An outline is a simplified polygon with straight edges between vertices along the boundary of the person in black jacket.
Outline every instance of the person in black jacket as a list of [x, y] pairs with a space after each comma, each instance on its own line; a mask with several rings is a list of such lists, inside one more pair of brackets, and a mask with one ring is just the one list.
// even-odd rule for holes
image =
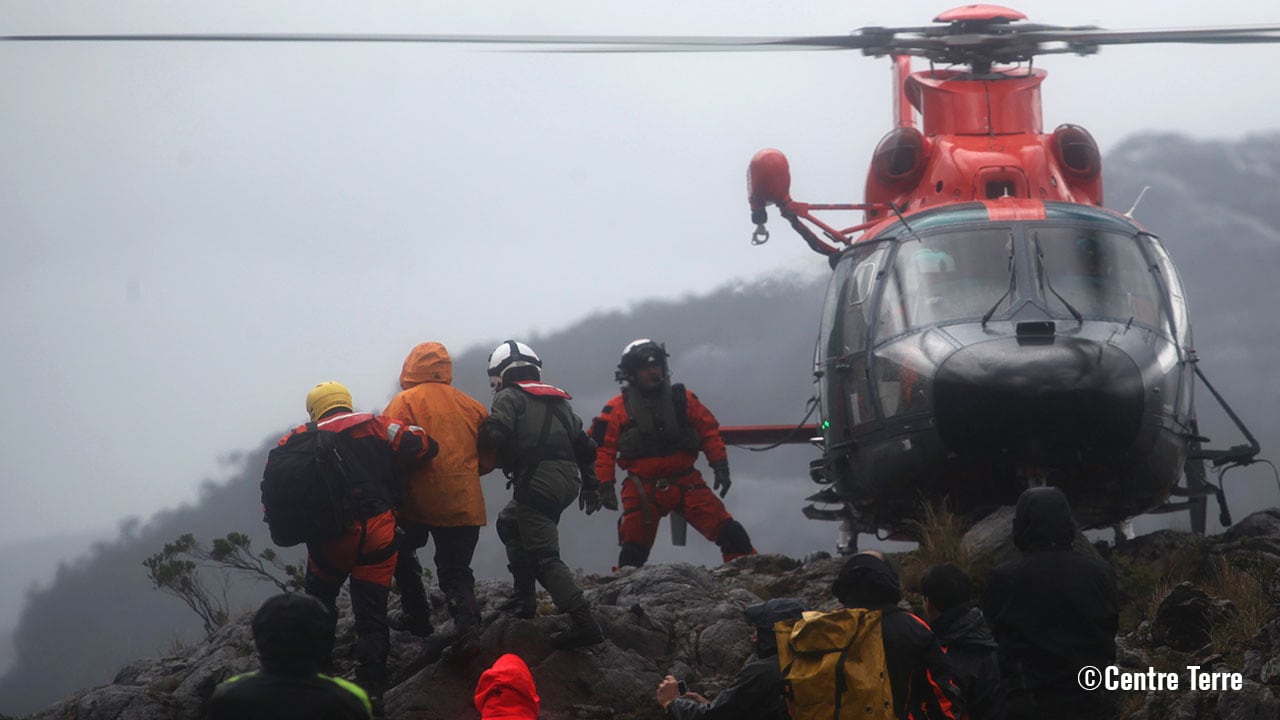
[[361, 688], [350, 682], [320, 674], [319, 669], [329, 647], [329, 611], [321, 601], [304, 593], [286, 593], [271, 597], [263, 603], [252, 620], [252, 631], [262, 669], [232, 677], [217, 687], [210, 701], [210, 720], [370, 720], [372, 713], [369, 698]]
[[990, 575], [981, 605], [999, 645], [1000, 672], [1007, 692], [1006, 710], [1009, 719], [1109, 717], [1110, 701], [1105, 690], [1085, 691], [1079, 687], [1078, 674], [1082, 667], [1092, 666], [1101, 670], [1116, 663], [1115, 637], [1118, 627], [1118, 593], [1114, 570], [1101, 558], [1073, 550], [1076, 530], [1066, 496], [1056, 487], [1026, 489], [1018, 499], [1011, 535], [1022, 556], [997, 566]]
[[846, 608], [863, 608], [882, 611], [881, 628], [885, 658], [896, 714], [899, 720], [957, 720], [965, 716], [960, 691], [951, 666], [934, 633], [925, 621], [898, 606], [902, 598], [899, 577], [881, 554], [875, 551], [865, 551], [851, 556], [845, 563], [833, 584], [832, 593]]
[[741, 670], [732, 684], [711, 701], [695, 692], [679, 693], [679, 680], [668, 674], [657, 688], [657, 702], [665, 708], [667, 717], [673, 720], [785, 720], [789, 717], [783, 693], [783, 679], [777, 658], [778, 650], [773, 625], [784, 620], [800, 618], [808, 606], [802, 601], [792, 598], [777, 598], [745, 608], [746, 618], [753, 627], [754, 656]]
[[980, 609], [971, 604], [972, 586], [970, 577], [959, 567], [950, 562], [930, 568], [921, 579], [921, 586], [927, 618], [954, 668], [971, 720], [998, 720], [1004, 717], [1004, 694], [1000, 676], [997, 655], [998, 646]]

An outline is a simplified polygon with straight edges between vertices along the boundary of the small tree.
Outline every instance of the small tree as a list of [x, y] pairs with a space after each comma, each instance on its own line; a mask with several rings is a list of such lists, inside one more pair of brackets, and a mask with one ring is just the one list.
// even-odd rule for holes
[[272, 583], [282, 591], [300, 590], [303, 585], [303, 571], [299, 566], [285, 563], [270, 547], [257, 554], [252, 551], [250, 538], [242, 533], [233, 532], [214, 540], [211, 548], [205, 548], [190, 533], [182, 535], [170, 543], [166, 543], [161, 551], [145, 559], [143, 563], [155, 588], [180, 599], [200, 617], [206, 634], [212, 634], [229, 620], [228, 593], [231, 582], [230, 571], [246, 574], [255, 581]]

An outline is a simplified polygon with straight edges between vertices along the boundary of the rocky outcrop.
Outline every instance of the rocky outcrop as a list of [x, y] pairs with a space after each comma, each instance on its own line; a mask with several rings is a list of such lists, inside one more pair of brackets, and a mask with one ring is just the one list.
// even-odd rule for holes
[[[814, 609], [834, 609], [830, 588], [841, 561], [821, 553], [803, 561], [777, 555], [746, 557], [715, 569], [670, 563], [580, 579], [608, 638], [602, 645], [578, 651], [556, 651], [547, 643], [550, 633], [568, 626], [567, 617], [555, 614], [544, 594], [536, 617], [523, 621], [492, 610], [511, 592], [509, 582], [481, 581], [476, 592], [485, 612], [477, 651], [467, 654], [447, 651], [450, 626], [442, 597], [433, 597], [438, 635], [425, 640], [394, 631], [390, 668], [394, 683], [386, 697], [388, 718], [422, 720], [476, 718], [471, 696], [480, 673], [503, 652], [516, 652], [529, 663], [541, 696], [543, 720], [642, 720], [663, 717], [653, 697], [661, 677], [669, 672], [686, 680], [691, 688], [713, 697], [731, 681], [751, 652], [751, 631], [741, 612], [746, 606], [772, 597], [803, 597]], [[1221, 654], [1202, 640], [1230, 616], [1226, 602], [1199, 586], [1174, 586], [1162, 605], [1148, 596], [1149, 607], [1169, 607], [1163, 621], [1155, 611], [1135, 630], [1118, 637], [1119, 665], [1128, 670], [1162, 669], [1183, 675], [1183, 691], [1130, 693], [1118, 699], [1125, 720], [1272, 720], [1280, 715], [1280, 620], [1261, 626], [1240, 652]], [[213, 688], [224, 679], [257, 666], [246, 615], [181, 654], [129, 664], [108, 685], [83, 691], [31, 717], [39, 720], [200, 720]], [[1241, 521], [1238, 532], [1207, 539], [1168, 531], [1146, 536], [1106, 553], [1116, 565], [1123, 586], [1134, 584], [1136, 576], [1159, 577], [1160, 563], [1180, 553], [1199, 558], [1226, 557], [1273, 575], [1280, 567], [1267, 556], [1280, 538], [1280, 515], [1272, 511]], [[1188, 665], [1208, 671], [1241, 672], [1244, 686], [1238, 690], [1186, 690]], [[339, 672], [350, 674], [355, 640], [349, 612], [344, 606], [334, 658]], [[990, 531], [970, 539], [969, 546], [999, 555], [1007, 551]]]

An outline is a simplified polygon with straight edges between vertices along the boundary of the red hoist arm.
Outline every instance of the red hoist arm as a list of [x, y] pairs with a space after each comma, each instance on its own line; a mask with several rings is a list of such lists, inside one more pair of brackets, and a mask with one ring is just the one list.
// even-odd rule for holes
[[[812, 211], [856, 211], [893, 210], [888, 204], [813, 204], [794, 201], [789, 194], [790, 179], [789, 164], [784, 154], [777, 149], [764, 149], [754, 156], [748, 168], [748, 192], [753, 222], [757, 225], [752, 240], [753, 244], [762, 244], [768, 240], [769, 234], [764, 225], [767, 219], [766, 206], [773, 204], [811, 248], [823, 255], [835, 255], [852, 243], [854, 234], [874, 225], [884, 218], [872, 219], [850, 227], [838, 229], [822, 221], [813, 215]], [[821, 239], [805, 222], [817, 227], [828, 240]]]

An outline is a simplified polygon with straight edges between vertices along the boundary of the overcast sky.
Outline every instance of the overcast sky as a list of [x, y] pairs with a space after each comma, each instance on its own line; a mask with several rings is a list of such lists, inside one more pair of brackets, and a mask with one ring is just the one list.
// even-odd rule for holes
[[[756, 149], [779, 146], [791, 157], [794, 197], [813, 202], [857, 202], [870, 152], [890, 124], [888, 62], [846, 52], [600, 55], [493, 52], [478, 48], [404, 45], [0, 43], [0, 355], [6, 410], [0, 422], [0, 541], [96, 528], [196, 499], [199, 482], [226, 476], [216, 460], [303, 421], [303, 396], [314, 383], [333, 378], [349, 384], [361, 409], [382, 408], [410, 346], [434, 338], [459, 351], [473, 343], [559, 328], [596, 311], [622, 309], [639, 300], [703, 292], [732, 279], [825, 265], [780, 224], [765, 247], [751, 247], [743, 171]], [[845, 33], [863, 25], [922, 24], [949, 6], [946, 2], [306, 2], [46, 2], [0, 2], [0, 34], [95, 32], [306, 32], [805, 35]], [[1147, 46], [1045, 59], [1045, 127], [1073, 121], [1091, 129], [1105, 150], [1133, 131], [1164, 128], [1207, 139], [1280, 128], [1280, 106], [1253, 70], [1274, 68], [1280, 48]], [[1125, 28], [1277, 22], [1272, 2], [1225, 0], [1214, 3], [1019, 2], [1032, 21]], [[1128, 207], [1132, 198], [1108, 198], [1108, 205]]]

